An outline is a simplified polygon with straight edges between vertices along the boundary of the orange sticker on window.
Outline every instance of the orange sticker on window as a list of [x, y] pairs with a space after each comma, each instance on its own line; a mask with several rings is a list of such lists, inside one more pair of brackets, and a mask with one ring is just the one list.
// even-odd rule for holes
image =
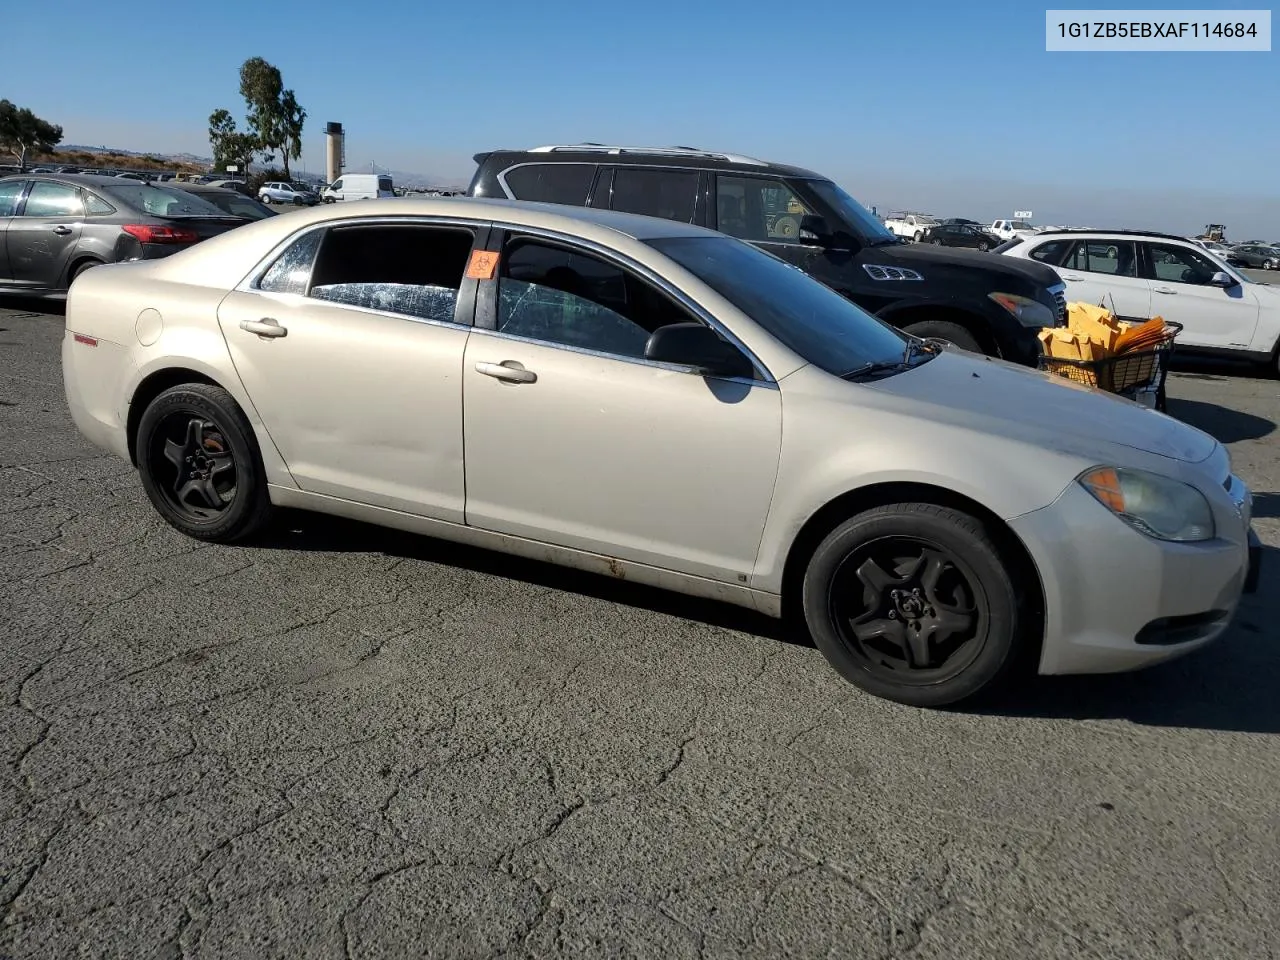
[[492, 279], [495, 275], [499, 257], [497, 252], [481, 250], [475, 250], [472, 254], [466, 272], [466, 278], [484, 280]]

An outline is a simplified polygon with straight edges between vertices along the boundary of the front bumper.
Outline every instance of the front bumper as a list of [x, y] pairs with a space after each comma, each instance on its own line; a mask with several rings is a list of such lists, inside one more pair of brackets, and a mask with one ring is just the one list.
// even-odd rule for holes
[[[1075, 483], [1054, 504], [1009, 521], [1033, 557], [1043, 585], [1045, 604], [1044, 640], [1039, 669], [1042, 674], [1106, 673], [1134, 670], [1183, 655], [1214, 641], [1227, 630], [1251, 578], [1256, 586], [1256, 573], [1250, 573], [1261, 551], [1251, 550], [1248, 507], [1217, 515], [1219, 538], [1201, 543], [1167, 543], [1147, 537], [1120, 521]], [[1237, 481], [1232, 494], [1248, 498], [1247, 488]]]

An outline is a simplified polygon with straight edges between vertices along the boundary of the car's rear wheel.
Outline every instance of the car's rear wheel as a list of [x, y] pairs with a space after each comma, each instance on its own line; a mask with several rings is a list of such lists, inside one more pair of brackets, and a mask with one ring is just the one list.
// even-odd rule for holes
[[977, 249], [982, 252], [987, 252], [989, 249], [989, 245], [986, 241], [982, 241], [977, 244]]
[[90, 259], [82, 262], [75, 267], [72, 272], [69, 280], [69, 284], [74, 282], [80, 276], [87, 271], [95, 267], [102, 265], [100, 261]]
[[937, 238], [933, 238], [930, 242], [934, 245], [941, 245], [942, 243], [941, 239]]
[[246, 539], [263, 528], [272, 510], [261, 455], [248, 420], [227, 390], [207, 384], [186, 384], [165, 390], [150, 403], [140, 418], [136, 440], [136, 451], [142, 483], [155, 508], [165, 520], [181, 532], [196, 539], [225, 543]]
[[1271, 270], [1280, 268], [1280, 261], [1270, 259], [1266, 259], [1262, 265], [1264, 269]]
[[841, 524], [820, 544], [809, 563], [803, 582], [803, 609], [806, 623], [820, 651], [843, 677], [872, 695], [916, 706], [939, 707], [995, 693], [1013, 673], [1022, 653], [1024, 616], [1014, 578], [1001, 551], [983, 523], [967, 513], [928, 503], [901, 503], [871, 509]]
[[980, 354], [984, 353], [982, 346], [971, 332], [961, 325], [947, 321], [922, 321], [903, 328], [907, 332], [922, 339], [937, 340], [960, 349]]

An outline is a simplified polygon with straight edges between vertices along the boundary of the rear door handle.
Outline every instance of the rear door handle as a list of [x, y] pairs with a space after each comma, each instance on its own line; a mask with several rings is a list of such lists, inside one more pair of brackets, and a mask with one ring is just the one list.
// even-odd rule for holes
[[62, 236], [69, 235], [74, 231], [69, 227], [64, 225], [54, 226], [52, 232]]
[[535, 372], [516, 367], [508, 366], [504, 363], [482, 362], [476, 362], [476, 371], [484, 375], [508, 382], [519, 383], [534, 383], [538, 379]]
[[239, 325], [241, 329], [264, 338], [279, 338], [287, 335], [287, 329], [281, 325], [274, 318], [263, 318], [259, 320], [242, 320]]
[[1164, 294], [1174, 295], [1178, 293], [1175, 289], [1164, 286], [1158, 286], [1152, 288], [1154, 292]]

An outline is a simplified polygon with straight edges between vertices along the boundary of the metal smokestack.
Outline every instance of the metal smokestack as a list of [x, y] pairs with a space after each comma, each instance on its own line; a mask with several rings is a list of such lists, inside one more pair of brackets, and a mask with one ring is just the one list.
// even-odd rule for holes
[[344, 131], [341, 123], [329, 121], [326, 125], [326, 174], [327, 182], [331, 184], [337, 180], [342, 174], [345, 163], [345, 154]]

